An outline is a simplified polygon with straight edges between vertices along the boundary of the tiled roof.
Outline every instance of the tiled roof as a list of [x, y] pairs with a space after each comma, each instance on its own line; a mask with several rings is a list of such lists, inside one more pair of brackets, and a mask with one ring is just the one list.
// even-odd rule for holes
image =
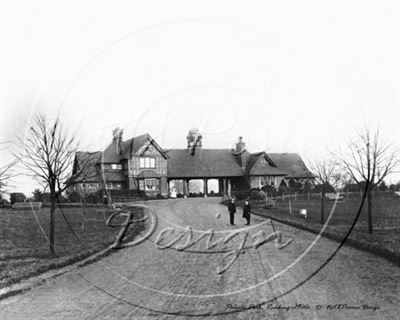
[[153, 139], [151, 137], [149, 134], [142, 134], [142, 135], [135, 137], [123, 142], [123, 152], [121, 156], [122, 159], [128, 159], [132, 156], [131, 155], [136, 153], [144, 144]]
[[[246, 174], [251, 175], [260, 175], [275, 176], [277, 175], [284, 176], [288, 174], [289, 173], [285, 171], [280, 168], [281, 167], [276, 167], [275, 163], [272, 160], [265, 152], [259, 152], [257, 153], [249, 154], [247, 158], [246, 165]], [[257, 165], [257, 161], [263, 157], [266, 161], [265, 165], [259, 166], [261, 165]]]
[[127, 180], [127, 178], [123, 172], [119, 171], [104, 171], [104, 172], [100, 177], [106, 181], [107, 182], [126, 182]]
[[77, 182], [80, 181], [89, 183], [90, 182], [100, 182], [104, 179], [108, 182], [123, 182], [127, 179], [123, 172], [119, 171], [107, 171], [101, 172], [100, 164], [102, 157], [102, 152], [76, 152], [76, 160], [79, 168], [86, 165], [87, 169], [83, 175], [79, 178], [74, 180]]
[[155, 170], [144, 170], [136, 177], [139, 178], [156, 178], [161, 177], [166, 175], [162, 175], [158, 174]]
[[121, 159], [121, 157], [117, 152], [116, 147], [114, 142], [112, 142], [102, 153], [101, 157], [100, 162], [105, 163], [119, 163]]
[[[82, 172], [82, 174], [74, 179], [75, 181], [79, 181], [79, 180], [87, 182], [93, 182], [99, 180], [99, 173], [97, 169], [96, 163], [100, 162], [101, 156], [101, 152], [84, 152], [78, 151], [75, 156], [75, 160], [73, 172], [75, 174], [78, 172]], [[86, 169], [82, 168], [86, 167]]]
[[169, 157], [167, 164], [168, 165], [167, 174], [169, 178], [202, 178], [200, 177], [208, 178], [215, 177], [242, 176], [243, 174], [240, 166], [236, 160], [234, 155], [230, 149], [205, 149], [197, 148], [193, 156], [187, 149], [177, 149], [165, 150]]
[[310, 172], [301, 158], [299, 154], [295, 153], [267, 153], [279, 169], [288, 173], [288, 177], [303, 178], [311, 178], [315, 176]]
[[145, 144], [151, 141], [161, 153], [165, 155], [164, 151], [162, 150], [150, 135], [146, 133], [136, 137], [127, 140], [122, 142], [122, 153], [118, 155], [114, 140], [112, 141], [108, 147], [103, 151], [102, 156], [102, 163], [119, 163], [121, 160], [130, 158], [132, 154], [136, 154]]

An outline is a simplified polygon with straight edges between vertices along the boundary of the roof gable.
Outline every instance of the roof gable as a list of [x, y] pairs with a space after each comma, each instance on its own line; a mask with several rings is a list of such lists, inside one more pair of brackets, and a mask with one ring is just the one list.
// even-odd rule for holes
[[265, 152], [260, 152], [258, 153], [250, 154], [248, 161], [246, 165], [246, 174], [252, 176], [268, 175], [272, 176], [281, 175], [283, 176], [288, 174], [279, 168]]
[[288, 177], [299, 178], [313, 178], [314, 176], [307, 167], [298, 153], [269, 153], [270, 158], [272, 159], [279, 169], [284, 171], [288, 173]]
[[96, 164], [100, 161], [102, 153], [98, 151], [96, 152], [82, 152], [78, 151], [75, 155], [73, 170], [71, 178], [76, 182], [81, 181], [89, 182], [98, 180], [100, 175]]
[[134, 155], [141, 155], [151, 144], [164, 158], [168, 157], [164, 150], [162, 149], [148, 133], [141, 135], [122, 142], [121, 146], [122, 150], [121, 154], [118, 154], [114, 141], [103, 151], [102, 156], [101, 163], [118, 163], [122, 160], [126, 159], [130, 159]]

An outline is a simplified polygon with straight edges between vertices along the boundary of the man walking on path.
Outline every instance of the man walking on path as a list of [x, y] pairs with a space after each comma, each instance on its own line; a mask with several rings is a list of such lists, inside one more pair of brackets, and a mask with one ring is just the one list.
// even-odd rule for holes
[[245, 203], [243, 207], [243, 219], [244, 217], [247, 221], [246, 225], [250, 225], [250, 215], [251, 207], [248, 201], [245, 201]]
[[233, 225], [234, 225], [234, 215], [236, 211], [235, 199], [233, 198], [232, 197], [231, 201], [228, 206], [228, 210], [230, 215], [230, 224]]

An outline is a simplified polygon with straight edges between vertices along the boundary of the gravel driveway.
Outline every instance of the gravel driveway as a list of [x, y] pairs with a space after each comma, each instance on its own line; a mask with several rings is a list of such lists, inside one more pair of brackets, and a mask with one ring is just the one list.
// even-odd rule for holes
[[[313, 275], [332, 255], [339, 243], [284, 225], [275, 223], [252, 215], [252, 223], [247, 229], [239, 211], [236, 215], [236, 226], [229, 225], [229, 216], [226, 207], [218, 204], [219, 198], [195, 199], [152, 200], [148, 204], [157, 215], [158, 221], [156, 230], [149, 239], [138, 245], [116, 251], [101, 260], [50, 280], [22, 294], [0, 301], [0, 319], [165, 319], [206, 317], [216, 319], [398, 319], [400, 311], [400, 272], [397, 266], [373, 255], [344, 246], [326, 265], [321, 271]], [[214, 247], [206, 245], [209, 234], [203, 234], [210, 229], [214, 230]], [[160, 249], [181, 235], [179, 241], [167, 248]], [[270, 240], [255, 248], [255, 241]], [[276, 240], [277, 230], [281, 235], [281, 244]], [[199, 236], [204, 237], [193, 243]]]

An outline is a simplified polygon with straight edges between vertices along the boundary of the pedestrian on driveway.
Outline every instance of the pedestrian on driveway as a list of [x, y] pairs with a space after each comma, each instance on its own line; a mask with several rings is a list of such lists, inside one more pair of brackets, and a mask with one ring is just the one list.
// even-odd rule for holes
[[234, 197], [233, 199], [232, 197], [231, 201], [228, 206], [228, 210], [230, 215], [230, 224], [233, 225], [234, 225], [234, 215], [236, 211], [236, 206]]
[[244, 217], [247, 221], [246, 225], [250, 225], [250, 215], [251, 207], [248, 201], [245, 201], [245, 203], [243, 207], [243, 219]]

